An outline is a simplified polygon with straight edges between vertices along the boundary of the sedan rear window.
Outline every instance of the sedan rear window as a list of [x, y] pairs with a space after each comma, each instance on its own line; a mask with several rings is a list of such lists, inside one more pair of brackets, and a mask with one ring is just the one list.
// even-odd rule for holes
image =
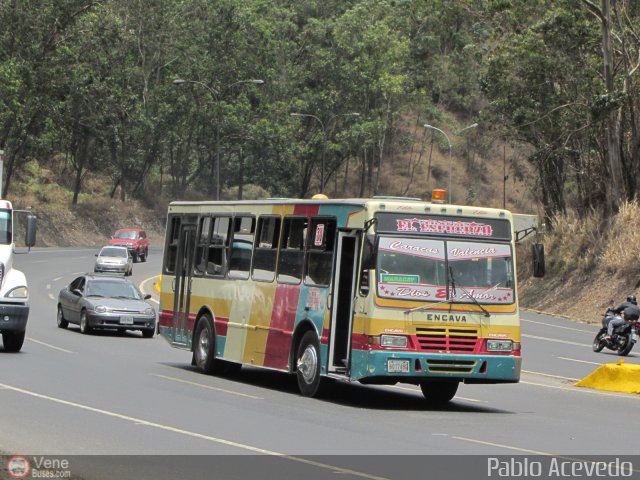
[[103, 248], [100, 253], [100, 256], [115, 257], [121, 257], [126, 258], [128, 254], [126, 249], [122, 248]]

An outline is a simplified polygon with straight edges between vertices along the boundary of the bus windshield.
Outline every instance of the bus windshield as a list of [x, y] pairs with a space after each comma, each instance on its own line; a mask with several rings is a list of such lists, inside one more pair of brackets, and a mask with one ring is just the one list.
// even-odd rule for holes
[[378, 296], [382, 297], [416, 301], [433, 301], [452, 300], [463, 303], [509, 304], [514, 302], [514, 276], [512, 254], [510, 244], [409, 238], [381, 237], [378, 244], [377, 267], [377, 288]]

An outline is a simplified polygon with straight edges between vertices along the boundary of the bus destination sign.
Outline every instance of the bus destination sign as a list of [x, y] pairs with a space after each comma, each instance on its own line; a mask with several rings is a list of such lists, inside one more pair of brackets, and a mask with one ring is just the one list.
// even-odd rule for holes
[[416, 235], [432, 235], [456, 237], [478, 238], [498, 240], [511, 240], [511, 234], [508, 219], [476, 218], [440, 215], [414, 215], [410, 216], [400, 213], [385, 213], [377, 213], [377, 233], [402, 233]]

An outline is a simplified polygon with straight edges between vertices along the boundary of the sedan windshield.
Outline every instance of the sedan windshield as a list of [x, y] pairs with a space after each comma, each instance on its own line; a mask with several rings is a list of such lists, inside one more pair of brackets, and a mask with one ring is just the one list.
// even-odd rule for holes
[[383, 297], [417, 301], [433, 301], [452, 300], [465, 303], [477, 301], [483, 303], [514, 303], [514, 275], [511, 248], [509, 244], [405, 238], [380, 237], [377, 261], [378, 296]]
[[88, 282], [86, 291], [88, 296], [114, 297], [119, 298], [142, 299], [142, 296], [136, 287], [132, 284], [127, 282], [96, 280], [92, 280]]

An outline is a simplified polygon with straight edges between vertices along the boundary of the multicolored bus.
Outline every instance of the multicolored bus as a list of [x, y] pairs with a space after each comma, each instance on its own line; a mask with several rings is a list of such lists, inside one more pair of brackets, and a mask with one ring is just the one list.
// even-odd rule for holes
[[516, 280], [515, 237], [512, 214], [505, 210], [424, 202], [416, 199], [378, 197], [367, 199], [276, 199], [253, 201], [177, 201], [169, 205], [161, 282], [159, 331], [174, 347], [192, 351], [192, 364], [206, 374], [239, 368], [243, 364], [295, 374], [302, 395], [316, 396], [334, 379], [384, 385], [403, 383], [419, 385], [428, 402], [445, 403], [454, 397], [460, 383], [518, 383], [521, 369], [520, 327]]

